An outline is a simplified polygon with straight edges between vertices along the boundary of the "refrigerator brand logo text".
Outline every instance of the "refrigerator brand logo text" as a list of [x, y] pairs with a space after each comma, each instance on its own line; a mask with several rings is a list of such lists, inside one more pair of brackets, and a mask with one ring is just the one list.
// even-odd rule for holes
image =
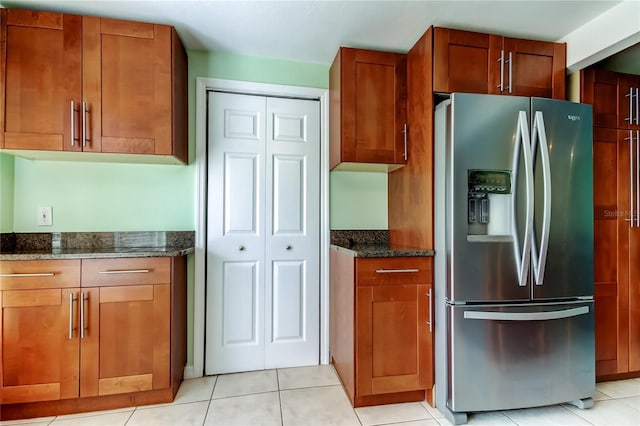
[[575, 115], [569, 115], [567, 116], [569, 120], [573, 121], [577, 121], [581, 120], [581, 116]]

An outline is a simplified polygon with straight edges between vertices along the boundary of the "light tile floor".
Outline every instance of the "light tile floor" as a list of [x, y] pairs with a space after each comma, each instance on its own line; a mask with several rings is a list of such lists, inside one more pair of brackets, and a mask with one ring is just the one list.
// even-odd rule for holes
[[[102, 426], [132, 426], [145, 425], [154, 426], [197, 425], [201, 426], [228, 425], [252, 426], [257, 425], [306, 426], [352, 425], [357, 426], [384, 425], [409, 426], [449, 426], [450, 424], [439, 411], [424, 403], [407, 403], [352, 409], [332, 366], [315, 366], [222, 375], [184, 381], [173, 403], [116, 410], [0, 423], [1, 425]], [[597, 384], [594, 407], [585, 411], [565, 404], [545, 407], [471, 414], [468, 421], [470, 425], [550, 426], [575, 425], [614, 426], [640, 426], [640, 378]]]

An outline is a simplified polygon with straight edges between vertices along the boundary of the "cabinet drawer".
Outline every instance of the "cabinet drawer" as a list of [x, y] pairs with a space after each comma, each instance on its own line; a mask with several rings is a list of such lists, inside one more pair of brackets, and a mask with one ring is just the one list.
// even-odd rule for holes
[[105, 286], [132, 285], [170, 283], [171, 267], [171, 259], [167, 257], [160, 257], [158, 258], [128, 258], [106, 259], [84, 259], [82, 262], [82, 287]]
[[358, 286], [384, 285], [395, 284], [428, 284], [432, 283], [432, 259], [425, 257], [394, 257], [392, 258], [360, 258], [356, 259], [356, 277]]
[[16, 261], [4, 261], [0, 262], [0, 290], [46, 289], [49, 288], [62, 288], [79, 287], [80, 283], [80, 260], [75, 259], [71, 260], [38, 260]]

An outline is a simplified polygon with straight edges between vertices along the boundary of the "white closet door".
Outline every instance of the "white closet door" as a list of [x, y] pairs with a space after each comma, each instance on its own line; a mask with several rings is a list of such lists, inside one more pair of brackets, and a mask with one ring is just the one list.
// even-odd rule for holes
[[209, 94], [208, 163], [207, 276], [206, 373], [211, 374], [317, 364], [319, 357], [319, 195], [320, 114], [318, 101], [263, 97], [213, 92]]
[[266, 211], [266, 254], [267, 272], [265, 278], [265, 312], [267, 328], [265, 334], [265, 368], [288, 367], [319, 364], [319, 191], [320, 117], [319, 102], [308, 100], [269, 98], [267, 102], [267, 154], [266, 180], [267, 184]]
[[265, 200], [265, 118], [266, 99], [261, 97], [213, 92], [209, 94], [207, 263], [206, 375], [238, 371], [264, 369], [264, 320], [265, 216], [264, 212]]

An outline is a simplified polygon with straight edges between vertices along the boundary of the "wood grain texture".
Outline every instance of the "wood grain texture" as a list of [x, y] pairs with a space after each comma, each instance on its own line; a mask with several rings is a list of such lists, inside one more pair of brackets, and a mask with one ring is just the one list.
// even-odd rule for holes
[[[623, 129], [640, 129], [640, 125], [636, 124], [635, 123], [636, 114], [640, 113], [636, 109], [635, 98], [632, 106], [630, 104], [630, 90], [632, 90], [635, 97], [635, 90], [640, 88], [640, 76], [627, 74], [617, 73], [617, 88], [618, 110], [618, 128]], [[633, 121], [628, 120], [632, 115]], [[632, 108], [633, 113], [630, 113], [630, 108]]]
[[341, 162], [392, 164], [404, 164], [404, 134], [403, 129], [406, 122], [406, 60], [405, 55], [387, 52], [341, 47], [330, 69], [330, 116], [332, 120], [330, 135], [330, 167], [333, 168]]
[[99, 396], [100, 358], [100, 288], [82, 288], [85, 300], [85, 336], [82, 340], [80, 367], [80, 397], [84, 398]]
[[[629, 223], [624, 220], [626, 216], [622, 216], [617, 219], [618, 227], [618, 243], [617, 248], [618, 270], [617, 287], [618, 301], [618, 326], [617, 373], [625, 373], [629, 371], [629, 313], [630, 263], [629, 250], [630, 246]], [[629, 131], [618, 130], [618, 209], [628, 214], [630, 210], [629, 187], [629, 142], [624, 139], [629, 135]]]
[[80, 260], [76, 259], [70, 259], [68, 260], [38, 260], [16, 261], [4, 261], [0, 262], [0, 275], [21, 274], [48, 274], [53, 273], [53, 276], [36, 277], [24, 276], [4, 276], [0, 277], [0, 290], [54, 289], [59, 288], [80, 287]]
[[613, 72], [604, 70], [590, 69], [581, 71], [581, 102], [591, 104], [593, 109], [593, 122], [594, 128], [599, 127], [616, 129], [618, 126], [617, 75]]
[[50, 401], [31, 403], [3, 404], [0, 414], [0, 420], [10, 420], [51, 416], [112, 409], [163, 403], [167, 403], [173, 401], [173, 394], [172, 389], [167, 388], [156, 390], [103, 396], [99, 397], [73, 398], [56, 401]]
[[355, 262], [353, 256], [335, 249], [330, 249], [330, 357], [338, 375], [350, 400], [354, 404], [356, 392], [355, 383], [355, 273]]
[[342, 114], [341, 108], [342, 102], [342, 93], [341, 64], [342, 48], [337, 53], [330, 67], [329, 74], [329, 135], [330, 155], [329, 166], [330, 170], [337, 166], [341, 162], [342, 124], [341, 118]]
[[[78, 397], [79, 345], [77, 329], [77, 299], [78, 289], [19, 290], [2, 291], [1, 332], [3, 357], [1, 370], [2, 378], [2, 404], [70, 398]], [[68, 332], [70, 324], [73, 330], [70, 339]]]
[[139, 38], [154, 39], [155, 35], [156, 35], [154, 25], [150, 23], [136, 22], [104, 18], [101, 18], [100, 25], [100, 30], [101, 34], [129, 37]]
[[629, 304], [629, 371], [640, 371], [640, 228], [636, 227], [629, 230]]
[[171, 57], [172, 65], [172, 94], [173, 98], [172, 107], [172, 152], [175, 157], [179, 159], [185, 164], [189, 164], [188, 123], [188, 60], [186, 52], [180, 39], [175, 29], [171, 27], [171, 43], [172, 53]]
[[520, 96], [532, 96], [561, 99], [565, 100], [565, 76], [566, 60], [564, 52], [567, 49], [560, 46], [556, 47], [556, 43], [533, 40], [510, 38], [504, 37], [503, 42], [504, 51], [512, 53], [512, 86], [510, 94]]
[[396, 404], [401, 403], [425, 401], [426, 395], [425, 390], [419, 390], [415, 391], [401, 392], [372, 395], [362, 395], [356, 396], [353, 406], [358, 407], [372, 406], [388, 404]]
[[[166, 284], [170, 283], [171, 275], [171, 262], [170, 258], [162, 257], [157, 258], [124, 258], [102, 259], [84, 259], [82, 262], [82, 287], [105, 286], [132, 285], [157, 284], [160, 283]], [[150, 272], [136, 273], [101, 274], [100, 272], [119, 271], [135, 271], [137, 270], [147, 270]]]
[[388, 222], [390, 241], [392, 245], [425, 249], [433, 249], [433, 120], [424, 118], [433, 116], [433, 93], [431, 84], [433, 73], [433, 59], [432, 50], [433, 28], [429, 28], [407, 55], [407, 103], [408, 107], [409, 149], [407, 165], [388, 174]]
[[[356, 258], [356, 276], [358, 286], [368, 286], [391, 285], [398, 284], [402, 285], [411, 284], [427, 284], [432, 282], [433, 270], [433, 259], [424, 257], [394, 257], [390, 258]], [[398, 270], [413, 270], [410, 272], [376, 272], [379, 271], [396, 271]]]
[[138, 375], [99, 379], [99, 395], [109, 395], [133, 392], [147, 391], [152, 389], [152, 383], [153, 379], [152, 374], [144, 374]]
[[[435, 27], [434, 32], [433, 53], [434, 61], [433, 88], [434, 92], [449, 93], [455, 92], [478, 93], [498, 93], [497, 86], [499, 82], [499, 64], [496, 60], [500, 57], [501, 37], [492, 35], [474, 32]], [[498, 81], [494, 80], [498, 75]]]
[[94, 152], [102, 152], [101, 139], [102, 131], [102, 81], [101, 74], [102, 70], [101, 63], [102, 59], [101, 36], [101, 19], [97, 17], [84, 16], [82, 20], [82, 63], [83, 75], [82, 82], [83, 86], [82, 95], [82, 99], [87, 105], [88, 112], [86, 113], [87, 127], [87, 139], [86, 146], [83, 147], [83, 151]]
[[6, 89], [6, 57], [7, 49], [6, 51], [7, 35], [7, 9], [3, 8], [0, 8], [0, 148], [4, 148], [5, 119], [6, 111], [5, 99]]
[[2, 45], [3, 59], [2, 98], [4, 102], [0, 127], [5, 148], [16, 149], [51, 150], [78, 149], [78, 145], [71, 147], [71, 101], [79, 102], [81, 95], [81, 16], [10, 9], [5, 13], [7, 20], [2, 22]]
[[8, 25], [46, 28], [53, 29], [63, 29], [63, 13], [38, 11], [18, 9], [9, 9], [6, 17]]
[[175, 396], [183, 379], [184, 368], [187, 361], [187, 256], [172, 257], [171, 308], [171, 339], [170, 343], [171, 359], [170, 385]]

